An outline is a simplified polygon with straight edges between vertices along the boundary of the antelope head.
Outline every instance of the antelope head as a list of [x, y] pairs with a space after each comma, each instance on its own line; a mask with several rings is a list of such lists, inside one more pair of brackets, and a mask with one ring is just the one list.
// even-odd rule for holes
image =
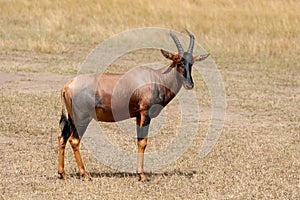
[[171, 31], [170, 30], [170, 35], [174, 42], [178, 50], [178, 54], [174, 54], [164, 50], [161, 50], [162, 54], [167, 58], [171, 60], [172, 60], [175, 65], [171, 65], [174, 67], [177, 67], [179, 72], [183, 77], [183, 85], [186, 89], [191, 90], [194, 86], [194, 84], [191, 73], [194, 62], [201, 61], [205, 59], [210, 55], [206, 54], [197, 56], [193, 56], [194, 41], [195, 39], [193, 34], [191, 34], [187, 29], [186, 31], [190, 37], [190, 41], [189, 46], [187, 51], [184, 51], [184, 50], [179, 40], [175, 34]]

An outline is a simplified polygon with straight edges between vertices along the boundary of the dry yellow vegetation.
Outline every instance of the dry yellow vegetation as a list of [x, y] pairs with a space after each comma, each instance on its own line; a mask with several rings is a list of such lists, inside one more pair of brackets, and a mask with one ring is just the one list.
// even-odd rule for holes
[[[300, 72], [300, 0], [151, 0], [0, 0], [0, 176], [0, 199], [300, 199], [300, 150]], [[160, 27], [184, 32], [185, 27], [194, 33], [197, 41], [209, 52], [217, 65], [224, 82], [227, 106], [225, 122], [220, 139], [211, 153], [203, 159], [199, 159], [199, 149], [210, 125], [211, 103], [211, 96], [207, 86], [199, 72], [193, 69], [196, 93], [200, 109], [199, 130], [188, 151], [173, 163], [159, 170], [149, 171], [151, 182], [143, 184], [137, 181], [136, 175], [115, 170], [101, 163], [82, 145], [82, 156], [87, 170], [94, 181], [80, 181], [72, 150], [68, 144], [66, 151], [66, 170], [69, 174], [69, 179], [65, 181], [58, 180], [57, 169], [57, 138], [59, 117], [61, 112], [60, 89], [66, 81], [75, 75], [80, 64], [96, 45], [113, 35], [133, 28]], [[172, 141], [180, 116], [175, 109], [179, 105], [175, 99], [167, 107], [169, 115], [163, 128], [150, 138], [146, 153], [160, 149]], [[153, 57], [165, 61], [158, 50], [151, 54], [144, 50], [127, 54], [108, 68], [118, 72], [128, 71], [132, 67], [145, 63], [151, 63]], [[123, 132], [117, 125], [101, 124], [101, 128], [107, 129], [111, 142], [126, 150], [136, 150], [136, 140]]]
[[299, 54], [300, 17], [299, 13], [300, 7], [299, 1], [293, 0], [254, 0], [250, 1], [230, 0], [214, 0], [210, 1], [200, 0], [177, 1], [169, 0], [154, 0], [150, 1], [138, 0], [117, 0], [103, 1], [64, 0], [60, 1], [44, 0], [19, 0], [9, 1], [1, 0], [0, 5], [0, 22], [1, 26], [0, 37], [0, 49], [6, 51], [15, 50], [57, 53], [72, 51], [73, 46], [89, 46], [97, 44], [112, 35], [132, 28], [153, 26], [167, 28], [182, 31], [186, 28], [190, 29], [201, 43], [216, 55], [243, 56], [275, 56], [285, 54]]

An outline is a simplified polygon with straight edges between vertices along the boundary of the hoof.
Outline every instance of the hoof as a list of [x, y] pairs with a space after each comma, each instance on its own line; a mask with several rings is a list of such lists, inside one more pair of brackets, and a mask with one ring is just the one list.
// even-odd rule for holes
[[150, 182], [150, 181], [144, 173], [140, 173], [142, 174], [139, 174], [139, 180], [137, 181], [144, 182]]
[[64, 172], [58, 172], [59, 176], [59, 179], [66, 180], [67, 178], [67, 174]]
[[81, 175], [82, 180], [83, 180], [86, 181], [84, 180], [91, 181], [92, 181], [92, 179], [86, 172], [82, 174]]

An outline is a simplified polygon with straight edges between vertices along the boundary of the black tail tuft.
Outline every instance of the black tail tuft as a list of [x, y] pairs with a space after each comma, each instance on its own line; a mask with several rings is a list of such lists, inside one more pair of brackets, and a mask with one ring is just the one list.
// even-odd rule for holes
[[71, 135], [74, 131], [75, 130], [75, 126], [72, 121], [71, 117], [69, 115], [68, 120], [66, 116], [62, 114], [61, 117], [59, 124], [60, 127], [62, 131], [62, 136], [64, 140], [64, 142], [68, 142], [67, 141]]

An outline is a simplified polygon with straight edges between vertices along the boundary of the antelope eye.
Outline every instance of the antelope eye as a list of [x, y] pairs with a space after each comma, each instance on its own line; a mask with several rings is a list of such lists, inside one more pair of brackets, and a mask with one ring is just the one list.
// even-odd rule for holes
[[182, 65], [183, 64], [187, 63], [186, 62], [186, 59], [185, 58], [181, 58]]

